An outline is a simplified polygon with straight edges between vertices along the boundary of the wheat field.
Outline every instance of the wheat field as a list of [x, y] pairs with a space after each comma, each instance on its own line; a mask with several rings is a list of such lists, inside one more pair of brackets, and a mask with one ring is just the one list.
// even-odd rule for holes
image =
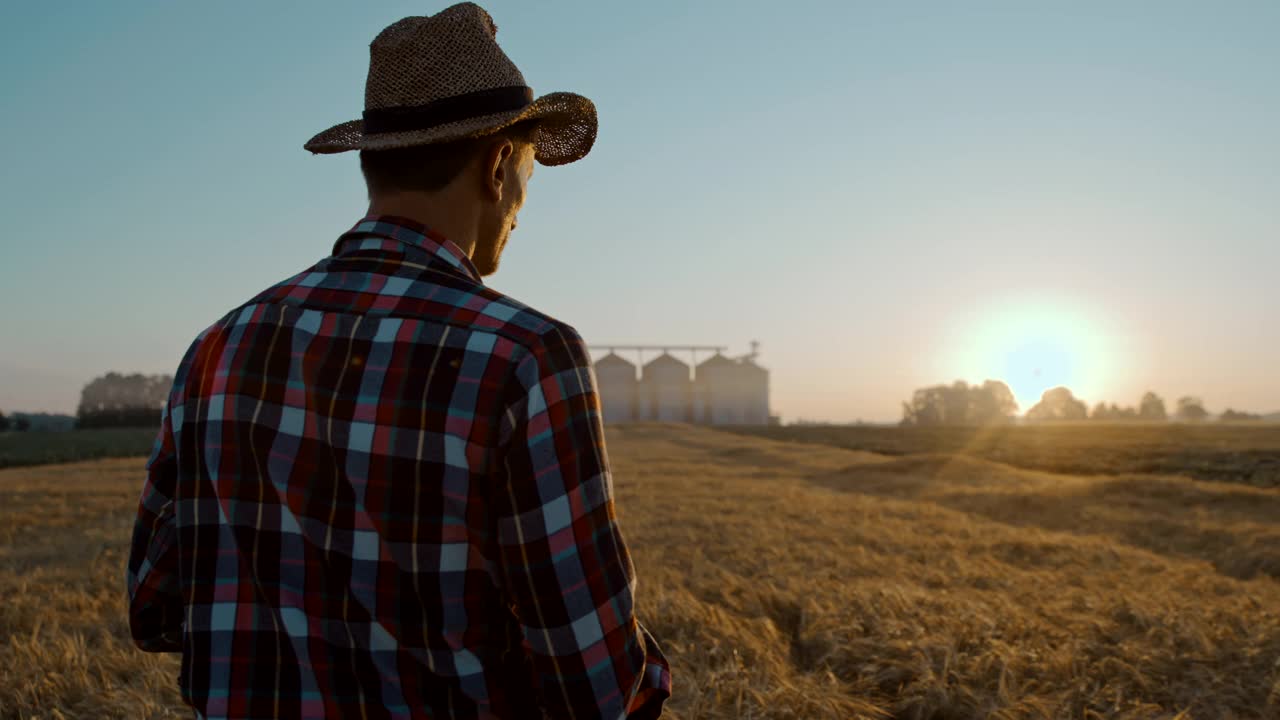
[[[1280, 490], [1167, 475], [1064, 475], [1016, 468], [976, 457], [924, 453], [895, 457], [827, 446], [787, 443], [687, 426], [637, 425], [610, 429], [609, 443], [622, 526], [638, 566], [640, 612], [671, 658], [676, 688], [668, 707], [672, 718], [894, 718], [905, 720], [1152, 718], [1191, 719], [1280, 718]], [[133, 651], [123, 613], [123, 562], [144, 460], [133, 458], [0, 470], [0, 718], [135, 718], [185, 716], [175, 689], [176, 659]]]

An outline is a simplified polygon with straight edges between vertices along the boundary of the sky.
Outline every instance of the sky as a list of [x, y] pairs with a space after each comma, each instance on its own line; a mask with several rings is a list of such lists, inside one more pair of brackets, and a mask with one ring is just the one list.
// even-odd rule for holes
[[[1168, 398], [1199, 395], [1211, 411], [1280, 409], [1280, 2], [1198, 2], [550, 2], [487, 1], [502, 46], [538, 94], [567, 89], [594, 99], [601, 119], [598, 142], [584, 161], [537, 172], [501, 268], [486, 284], [573, 325], [589, 343], [724, 345], [736, 356], [760, 341], [759, 363], [770, 370], [772, 410], [786, 420], [895, 421], [914, 388], [955, 381], [1008, 380], [1024, 410], [1047, 387], [1065, 383], [1085, 400], [1134, 404], [1148, 388]], [[401, 16], [436, 13], [444, 2], [121, 2], [5, 3], [0, 11], [0, 135], [6, 138], [0, 190], [0, 410], [74, 412], [82, 385], [106, 372], [172, 373], [195, 334], [258, 291], [320, 260], [368, 207], [355, 153], [313, 157], [301, 145], [322, 128], [360, 116], [370, 40]]]

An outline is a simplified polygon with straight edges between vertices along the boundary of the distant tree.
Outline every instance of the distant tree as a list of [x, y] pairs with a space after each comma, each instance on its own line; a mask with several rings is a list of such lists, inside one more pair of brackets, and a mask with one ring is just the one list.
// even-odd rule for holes
[[941, 394], [944, 405], [944, 416], [948, 424], [968, 424], [968, 411], [970, 400], [969, 395], [970, 389], [964, 381], [955, 381], [948, 391]]
[[979, 387], [971, 387], [968, 421], [972, 424], [995, 424], [1008, 422], [1018, 410], [1018, 404], [1010, 388], [1004, 382], [988, 379]]
[[1199, 422], [1203, 421], [1209, 417], [1208, 411], [1204, 408], [1203, 403], [1200, 398], [1185, 396], [1177, 400], [1177, 410], [1175, 415], [1176, 419], [1185, 422]]
[[77, 428], [135, 426], [153, 427], [160, 423], [162, 406], [165, 401], [172, 382], [172, 377], [165, 375], [148, 376], [138, 373], [127, 375], [111, 372], [88, 383], [82, 390], [81, 400], [77, 413]]
[[1100, 401], [1090, 413], [1090, 419], [1095, 420], [1111, 421], [1132, 420], [1137, 418], [1137, 411], [1131, 407], [1126, 407], [1122, 408], [1114, 403], [1108, 404]]
[[20, 417], [16, 420], [14, 429], [19, 432], [27, 432], [30, 428], [30, 422], [26, 418]]
[[957, 381], [949, 385], [940, 385], [918, 389], [913, 394], [911, 401], [903, 403], [903, 416], [902, 425], [915, 426], [956, 425], [976, 425], [1008, 422], [1017, 409], [1017, 404], [1011, 391], [1005, 383], [988, 379], [980, 386], [971, 386], [963, 381]]
[[1221, 414], [1219, 421], [1228, 422], [1263, 421], [1263, 416], [1252, 413], [1237, 411], [1229, 408]]
[[0, 432], [7, 431], [10, 425], [9, 419], [0, 411]]
[[918, 389], [914, 392], [910, 403], [904, 403], [903, 425], [927, 426], [955, 424], [964, 424], [968, 389], [967, 384], [959, 381], [951, 385], [940, 385]]
[[1033, 422], [1083, 420], [1088, 417], [1088, 409], [1085, 403], [1075, 398], [1071, 391], [1065, 387], [1057, 387], [1044, 392], [1040, 401], [1027, 412], [1026, 419]]
[[1161, 397], [1153, 392], [1148, 391], [1141, 399], [1138, 410], [1138, 418], [1145, 421], [1164, 421], [1168, 419], [1164, 401]]

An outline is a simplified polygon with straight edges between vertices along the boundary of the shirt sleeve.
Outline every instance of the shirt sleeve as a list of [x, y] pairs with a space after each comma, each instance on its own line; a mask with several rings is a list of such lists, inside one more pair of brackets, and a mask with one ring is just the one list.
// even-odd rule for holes
[[174, 523], [173, 500], [177, 478], [176, 446], [169, 403], [165, 403], [162, 413], [161, 427], [146, 465], [146, 475], [135, 521], [126, 576], [130, 628], [135, 644], [143, 650], [156, 652], [181, 651], [182, 607], [178, 581], [178, 558]]
[[494, 501], [497, 512], [497, 533], [506, 588], [533, 658], [535, 676], [547, 716], [585, 720], [597, 718], [656, 717], [672, 686], [668, 666], [652, 636], [639, 624], [634, 611], [635, 570], [617, 523], [595, 378], [585, 346], [574, 330], [561, 325], [545, 334], [541, 345], [519, 360], [505, 398]]

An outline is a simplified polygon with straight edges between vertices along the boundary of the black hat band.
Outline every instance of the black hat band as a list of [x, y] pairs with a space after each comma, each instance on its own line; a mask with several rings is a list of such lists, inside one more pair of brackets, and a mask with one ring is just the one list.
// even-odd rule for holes
[[364, 134], [401, 132], [425, 129], [482, 116], [523, 109], [533, 102], [533, 90], [525, 86], [507, 86], [439, 99], [422, 105], [380, 108], [363, 111]]

